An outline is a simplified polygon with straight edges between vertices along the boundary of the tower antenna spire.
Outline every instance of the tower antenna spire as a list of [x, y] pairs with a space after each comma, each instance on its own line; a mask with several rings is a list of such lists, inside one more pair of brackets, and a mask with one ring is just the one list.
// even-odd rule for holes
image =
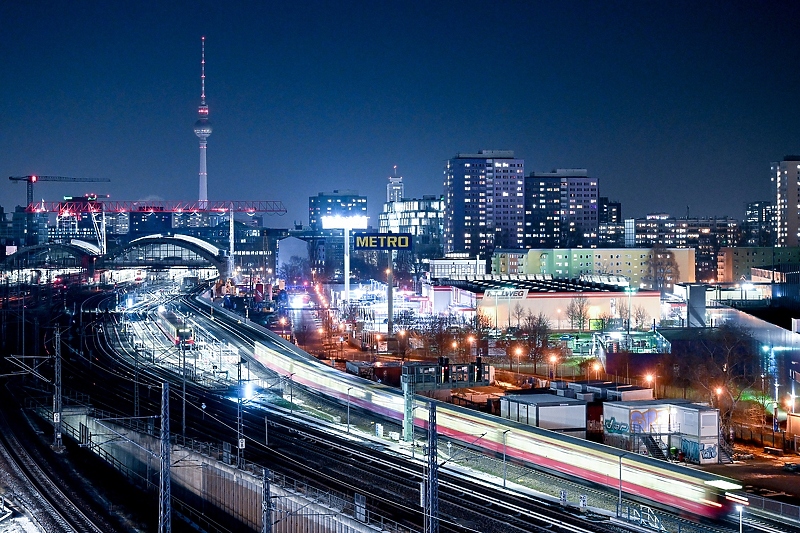
[[205, 39], [204, 35], [201, 39], [201, 104], [204, 105], [205, 103]]
[[207, 139], [212, 132], [212, 128], [208, 118], [209, 112], [205, 97], [205, 37], [201, 37], [201, 102], [198, 111], [198, 119], [194, 126], [194, 133], [199, 139], [200, 157], [199, 180], [199, 201], [202, 208], [208, 202], [207, 188], [207, 172], [206, 159]]

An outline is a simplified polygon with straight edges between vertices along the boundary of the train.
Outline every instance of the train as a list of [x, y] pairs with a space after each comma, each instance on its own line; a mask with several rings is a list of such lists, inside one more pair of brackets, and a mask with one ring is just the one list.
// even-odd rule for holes
[[192, 348], [194, 344], [193, 328], [187, 324], [185, 320], [172, 311], [164, 310], [158, 310], [156, 317], [156, 321], [158, 326], [173, 343], [176, 346], [184, 346], [188, 348]]
[[[732, 499], [740, 501], [744, 497], [732, 492], [743, 489], [741, 484], [731, 479], [567, 435], [526, 425], [462, 407], [426, 398], [416, 397], [414, 411], [415, 427], [427, 428], [429, 402], [436, 402], [437, 428], [440, 435], [483, 448], [497, 455], [504, 453], [508, 457], [558, 475], [592, 483], [652, 505], [678, 511], [685, 516], [717, 520], [734, 511]], [[325, 395], [402, 423], [404, 408], [403, 391], [341, 372], [324, 364], [273, 334], [269, 334], [271, 342], [256, 342], [254, 352], [257, 361], [280, 375], [291, 376], [293, 382]]]

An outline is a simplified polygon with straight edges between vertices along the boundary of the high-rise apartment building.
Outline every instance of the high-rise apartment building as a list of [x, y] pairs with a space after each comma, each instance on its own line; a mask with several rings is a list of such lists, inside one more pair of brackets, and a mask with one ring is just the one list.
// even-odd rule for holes
[[774, 219], [774, 210], [772, 202], [765, 201], [749, 202], [745, 210], [745, 218], [742, 224], [742, 245], [759, 247], [766, 246], [772, 246], [774, 233], [773, 229]]
[[548, 173], [533, 172], [524, 180], [524, 211], [525, 217], [524, 248], [551, 248], [562, 247], [569, 248], [598, 246], [598, 179], [589, 177], [586, 169], [556, 169]]
[[800, 243], [800, 156], [792, 155], [784, 157], [783, 161], [771, 163], [771, 179], [776, 192], [775, 217], [775, 245], [795, 247]]
[[618, 201], [610, 201], [608, 197], [598, 197], [598, 247], [605, 248], [624, 247], [624, 224], [622, 214], [621, 203]]
[[495, 247], [512, 248], [521, 248], [524, 243], [524, 160], [515, 158], [513, 151], [499, 150], [482, 150], [476, 153], [460, 153], [448, 161], [444, 173], [444, 194], [445, 204], [444, 227], [444, 253], [457, 252], [488, 259]]
[[[652, 247], [657, 244], [670, 248], [694, 248], [696, 252], [696, 280], [703, 282], [714, 282], [717, 275], [717, 255], [720, 248], [734, 246], [740, 242], [740, 230], [738, 221], [728, 217], [708, 217], [680, 218], [672, 217], [667, 214], [652, 214], [644, 218], [626, 220], [626, 243], [633, 242], [636, 247]], [[631, 227], [635, 235], [630, 235]]]
[[356, 190], [335, 190], [331, 193], [325, 193], [321, 192], [316, 196], [309, 197], [309, 225], [312, 230], [318, 231], [322, 229], [321, 216], [367, 216], [367, 198], [364, 196], [360, 196]]

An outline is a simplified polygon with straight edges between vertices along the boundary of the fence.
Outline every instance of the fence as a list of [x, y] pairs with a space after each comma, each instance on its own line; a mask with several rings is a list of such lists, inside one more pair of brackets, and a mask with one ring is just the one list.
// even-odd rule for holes
[[747, 442], [762, 447], [768, 447], [780, 449], [786, 451], [793, 451], [797, 452], [796, 444], [797, 440], [795, 435], [780, 431], [776, 432], [769, 428], [762, 426], [751, 425], [738, 423], [733, 423], [731, 427], [733, 433], [734, 441]]

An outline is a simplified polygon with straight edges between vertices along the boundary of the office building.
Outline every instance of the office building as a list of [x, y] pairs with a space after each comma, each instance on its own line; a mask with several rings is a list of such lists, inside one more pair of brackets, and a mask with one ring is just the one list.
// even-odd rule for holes
[[321, 217], [326, 216], [367, 216], [367, 197], [359, 195], [357, 190], [335, 190], [330, 193], [319, 192], [317, 196], [309, 197], [309, 225], [312, 230], [319, 231], [323, 229], [322, 224]]
[[435, 245], [441, 247], [444, 211], [444, 198], [439, 196], [427, 195], [420, 199], [409, 199], [401, 201], [391, 201], [384, 204], [383, 210], [379, 215], [379, 232], [384, 233], [408, 233], [414, 236], [414, 244]]
[[402, 176], [389, 176], [389, 182], [387, 185], [387, 202], [398, 202], [404, 199], [404, 185], [402, 181]]

